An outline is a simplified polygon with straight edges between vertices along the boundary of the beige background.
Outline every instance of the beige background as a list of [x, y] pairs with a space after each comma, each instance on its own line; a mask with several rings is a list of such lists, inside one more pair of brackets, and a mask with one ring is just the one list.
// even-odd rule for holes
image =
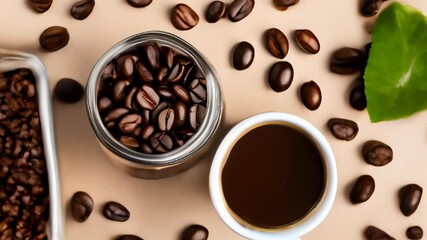
[[[322, 131], [331, 144], [337, 159], [339, 182], [336, 201], [328, 218], [316, 229], [303, 238], [308, 240], [323, 239], [362, 239], [362, 230], [369, 224], [374, 224], [400, 239], [405, 239], [405, 230], [410, 225], [419, 224], [427, 230], [427, 197], [423, 198], [418, 211], [410, 217], [403, 217], [398, 208], [397, 191], [402, 185], [413, 182], [427, 188], [427, 122], [427, 111], [403, 120], [376, 124], [369, 123], [367, 111], [359, 112], [350, 108], [347, 100], [349, 85], [356, 76], [341, 76], [330, 73], [327, 67], [330, 53], [341, 46], [363, 47], [370, 37], [365, 30], [365, 25], [374, 19], [359, 17], [356, 0], [338, 0], [304, 1], [285, 12], [276, 11], [269, 0], [258, 1], [251, 15], [237, 24], [224, 19], [215, 24], [208, 24], [202, 16], [209, 1], [191, 0], [155, 0], [148, 8], [136, 9], [126, 4], [125, 0], [98, 0], [93, 13], [84, 21], [73, 20], [68, 11], [75, 0], [56, 0], [49, 11], [43, 14], [35, 14], [25, 5], [25, 1], [1, 0], [0, 5], [0, 47], [24, 50], [39, 55], [47, 67], [52, 88], [59, 78], [70, 77], [84, 84], [91, 69], [101, 54], [118, 41], [132, 34], [149, 30], [162, 30], [174, 33], [189, 41], [208, 57], [218, 71], [226, 103], [225, 124], [220, 133], [221, 138], [229, 127], [248, 116], [265, 111], [281, 111], [295, 114], [307, 119]], [[108, 160], [99, 147], [88, 122], [84, 101], [71, 105], [54, 101], [55, 121], [61, 171], [64, 206], [67, 205], [73, 193], [80, 190], [90, 193], [95, 201], [95, 209], [86, 223], [78, 223], [71, 218], [67, 207], [66, 222], [66, 239], [111, 239], [118, 234], [131, 233], [139, 235], [145, 239], [177, 239], [178, 234], [187, 224], [196, 223], [204, 225], [210, 230], [210, 239], [216, 240], [231, 239], [242, 239], [226, 227], [217, 216], [211, 204], [208, 191], [208, 173], [215, 146], [211, 147], [209, 156], [187, 172], [164, 180], [150, 181], [132, 178], [116, 169]], [[322, 48], [317, 55], [307, 55], [301, 52], [291, 40], [287, 60], [293, 64], [295, 71], [294, 82], [288, 90], [282, 93], [274, 93], [266, 84], [266, 74], [270, 66], [277, 61], [264, 48], [261, 40], [262, 32], [271, 27], [279, 27], [290, 39], [292, 30], [300, 28], [309, 28], [319, 37]], [[360, 155], [361, 144], [370, 139], [376, 139], [386, 142], [394, 149], [395, 157], [392, 163], [381, 169], [365, 164]], [[62, 25], [69, 29], [71, 40], [65, 48], [53, 53], [40, 52], [38, 38], [43, 29], [53, 25]], [[175, 30], [169, 21], [169, 11], [178, 2], [188, 3], [202, 17], [195, 29], [186, 32]], [[376, 181], [376, 190], [369, 202], [356, 206], [350, 204], [348, 198], [349, 185], [361, 174], [372, 174]], [[330, 117], [342, 117], [352, 119], [359, 123], [360, 133], [354, 141], [346, 142], [334, 139], [324, 125]], [[252, 66], [243, 72], [232, 69], [230, 61], [230, 51], [235, 44], [244, 40], [251, 42], [256, 50], [256, 57]], [[302, 83], [314, 79], [322, 89], [323, 103], [317, 111], [311, 112], [302, 105], [298, 97], [298, 89]], [[109, 200], [116, 200], [127, 206], [132, 214], [130, 220], [124, 223], [113, 222], [103, 218], [100, 212], [103, 203]], [[427, 13], [427, 2], [423, 0], [401, 1], [407, 2]]]

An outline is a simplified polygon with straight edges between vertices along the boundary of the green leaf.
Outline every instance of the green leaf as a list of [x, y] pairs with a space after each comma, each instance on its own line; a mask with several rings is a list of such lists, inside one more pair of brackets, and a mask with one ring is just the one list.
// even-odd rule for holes
[[364, 77], [365, 81], [365, 93], [367, 97], [369, 115], [372, 122], [378, 122], [386, 120], [391, 120], [406, 117], [427, 108], [427, 18], [420, 12], [412, 7], [395, 2], [383, 10], [376, 21], [372, 34], [372, 45], [369, 58]]

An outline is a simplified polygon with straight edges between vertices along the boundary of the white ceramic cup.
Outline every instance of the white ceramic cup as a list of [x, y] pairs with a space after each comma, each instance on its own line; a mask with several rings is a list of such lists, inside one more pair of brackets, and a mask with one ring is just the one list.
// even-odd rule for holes
[[[320, 131], [307, 121], [294, 115], [276, 112], [266, 112], [248, 118], [242, 121], [232, 128], [223, 140], [216, 152], [210, 171], [209, 181], [210, 193], [213, 204], [218, 214], [225, 224], [235, 232], [240, 235], [246, 238], [256, 240], [294, 240], [298, 239], [315, 228], [325, 219], [332, 207], [335, 198], [337, 187], [337, 173], [335, 160], [332, 149], [327, 141]], [[221, 179], [222, 171], [231, 150], [237, 141], [249, 131], [259, 126], [267, 125], [269, 124], [282, 124], [300, 131], [310, 138], [317, 146], [322, 157], [323, 161], [325, 175], [324, 188], [323, 192], [316, 206], [302, 218], [296, 222], [278, 229], [258, 228], [233, 217], [234, 213], [232, 213], [225, 200], [223, 195]]]

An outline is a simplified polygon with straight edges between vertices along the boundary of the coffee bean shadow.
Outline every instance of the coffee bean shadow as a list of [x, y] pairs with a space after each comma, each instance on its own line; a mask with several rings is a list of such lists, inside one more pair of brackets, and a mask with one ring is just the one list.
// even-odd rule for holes
[[234, 69], [235, 69], [234, 66], [233, 62], [234, 58], [234, 53], [239, 43], [236, 43], [231, 49], [231, 51], [229, 53], [229, 66]]
[[350, 198], [350, 194], [355, 183], [356, 183], [357, 179], [356, 177], [354, 180], [352, 180], [344, 186], [344, 190], [343, 188], [345, 199], [350, 203], [351, 203]]

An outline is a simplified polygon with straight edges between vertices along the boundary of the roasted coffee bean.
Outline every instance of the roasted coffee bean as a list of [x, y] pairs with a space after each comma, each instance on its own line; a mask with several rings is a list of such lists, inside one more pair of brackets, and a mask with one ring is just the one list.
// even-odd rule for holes
[[51, 7], [53, 0], [28, 0], [28, 5], [35, 11], [39, 13], [41, 13], [45, 12]]
[[136, 100], [140, 107], [145, 108], [143, 109], [153, 110], [159, 103], [160, 99], [158, 95], [154, 90], [153, 88], [147, 85], [143, 85], [141, 89], [138, 92], [136, 96]]
[[320, 48], [320, 43], [318, 39], [313, 32], [307, 29], [303, 29], [301, 30], [295, 30], [294, 37], [295, 35], [295, 40], [300, 49], [305, 52], [311, 54], [315, 54], [319, 52]]
[[190, 95], [185, 88], [179, 85], [173, 85], [173, 91], [176, 97], [182, 101], [182, 102], [186, 104], [190, 103]]
[[143, 239], [135, 235], [131, 235], [127, 234], [128, 235], [122, 235], [116, 238], [115, 240], [143, 240]]
[[376, 227], [372, 226], [369, 226], [365, 229], [364, 234], [365, 238], [368, 240], [395, 240], [395, 238], [391, 236], [382, 230]]
[[376, 15], [379, 11], [383, 2], [388, 1], [386, 0], [361, 0], [360, 3], [360, 12], [362, 16], [369, 17]]
[[371, 197], [374, 192], [375, 188], [375, 182], [372, 176], [367, 175], [363, 175], [358, 178], [354, 185], [350, 194], [350, 199], [352, 203], [356, 204], [361, 203], [366, 201]]
[[160, 67], [160, 51], [159, 46], [155, 43], [148, 43], [144, 45], [145, 55], [146, 58], [148, 63], [151, 68], [151, 69], [156, 70]]
[[384, 166], [391, 162], [393, 158], [393, 152], [391, 148], [386, 144], [382, 142], [374, 140], [371, 140], [366, 142], [363, 146], [362, 152], [363, 154], [364, 160], [369, 164], [376, 166]]
[[175, 118], [174, 110], [170, 108], [166, 108], [168, 109], [165, 109], [161, 112], [160, 113], [158, 117], [158, 127], [160, 130], [165, 132], [170, 130], [172, 128]]
[[138, 126], [142, 123], [142, 117], [138, 114], [129, 114], [125, 116], [124, 116], [119, 123], [119, 129], [124, 133], [128, 134], [133, 133]]
[[422, 187], [416, 184], [410, 184], [403, 186], [400, 190], [399, 194], [400, 204], [400, 209], [402, 213], [406, 216], [409, 216], [413, 214], [417, 209], [421, 200], [422, 195], [423, 191]]
[[311, 81], [303, 84], [301, 88], [300, 96], [303, 103], [308, 109], [313, 111], [319, 108], [322, 98], [320, 87], [313, 81]]
[[163, 98], [167, 98], [167, 99], [172, 97], [173, 96], [174, 96], [172, 91], [166, 86], [160, 86], [159, 88], [158, 86], [157, 92], [159, 96]]
[[122, 81], [118, 81], [114, 86], [113, 92], [114, 94], [113, 96], [114, 100], [118, 102], [122, 100], [125, 96], [125, 92], [126, 88], [129, 84], [129, 81], [123, 80]]
[[152, 125], [147, 125], [142, 129], [141, 136], [142, 134], [142, 139], [147, 140], [148, 140], [153, 133], [154, 133], [155, 129]]
[[189, 109], [189, 121], [190, 125], [193, 130], [197, 130], [199, 127], [203, 122], [205, 116], [206, 108], [203, 106], [199, 104], [193, 104]]
[[342, 140], [350, 141], [354, 139], [358, 133], [359, 129], [357, 123], [353, 121], [347, 119], [337, 118], [333, 118], [328, 121], [327, 125], [335, 138]]
[[199, 20], [199, 16], [197, 14], [192, 8], [185, 4], [178, 4], [172, 9], [171, 16], [171, 21], [174, 27], [178, 29], [179, 30], [188, 30], [194, 27], [198, 24]]
[[50, 52], [56, 51], [64, 47], [68, 44], [70, 37], [67, 29], [63, 27], [59, 26], [52, 26], [43, 31], [44, 32], [40, 35], [39, 42], [42, 48]]
[[108, 109], [112, 106], [112, 102], [108, 97], [105, 97], [101, 98], [98, 102], [98, 108], [100, 112], [102, 112]]
[[288, 7], [292, 6], [300, 2], [298, 1], [300, 0], [273, 0], [273, 3], [277, 9], [283, 11], [288, 9]]
[[192, 81], [190, 85], [190, 96], [191, 100], [195, 103], [201, 103], [206, 100], [207, 96], [207, 95], [206, 91], [201, 82], [200, 79], [196, 79]]
[[207, 240], [209, 235], [209, 232], [207, 228], [203, 226], [196, 224], [186, 227], [182, 232], [180, 240]]
[[121, 143], [126, 146], [131, 148], [135, 148], [139, 147], [139, 143], [138, 142], [134, 137], [126, 136], [121, 136], [119, 140], [120, 142]]
[[242, 70], [246, 69], [251, 66], [255, 56], [255, 51], [253, 46], [249, 43], [245, 41], [238, 43], [235, 48], [233, 56], [233, 64], [234, 68], [238, 70]]
[[289, 49], [289, 44], [288, 40], [286, 36], [283, 32], [276, 28], [271, 28], [266, 31], [265, 36], [265, 41], [266, 47], [271, 54], [275, 57], [281, 59], [285, 58], [288, 53]]
[[54, 88], [54, 94], [57, 99], [63, 102], [69, 103], [73, 103], [77, 102], [83, 97], [84, 93], [84, 89], [82, 85], [78, 82], [72, 79], [68, 78], [64, 78], [59, 80], [56, 84]]
[[282, 92], [288, 89], [292, 83], [294, 74], [294, 71], [292, 66], [289, 62], [285, 61], [281, 61], [276, 63], [270, 68], [268, 80], [270, 87], [276, 92]]
[[140, 63], [137, 63], [135, 68], [139, 78], [143, 81], [146, 82], [152, 82], [154, 78], [152, 73], [142, 62], [138, 62]]
[[111, 220], [113, 221], [124, 222], [128, 220], [130, 216], [130, 212], [129, 211], [126, 207], [119, 203], [118, 202], [110, 201], [105, 204], [103, 208], [103, 214], [106, 218]]
[[175, 116], [174, 126], [178, 127], [183, 126], [187, 119], [187, 110], [186, 105], [182, 102], [176, 102], [174, 106], [174, 110]]
[[153, 134], [150, 138], [151, 147], [157, 152], [160, 153], [165, 153], [173, 149], [173, 144], [172, 140], [169, 135], [163, 132], [164, 133], [157, 133]]
[[75, 18], [75, 19], [82, 20], [86, 18], [90, 15], [94, 8], [95, 4], [95, 0], [80, 0], [73, 5], [70, 11], [71, 16]]
[[85, 192], [80, 191], [75, 193], [72, 197], [71, 202], [71, 211], [72, 215], [76, 221], [81, 222], [82, 222], [86, 221], [92, 212], [94, 204], [93, 200], [91, 196]]
[[151, 118], [153, 121], [153, 123], [157, 124], [158, 117], [161, 112], [166, 109], [171, 107], [169, 102], [165, 101], [163, 102], [161, 102], [151, 113]]
[[206, 11], [205, 16], [206, 20], [210, 23], [214, 23], [218, 21], [222, 18], [225, 17], [227, 10], [227, 6], [224, 2], [220, 1], [214, 1], [210, 3]]
[[152, 2], [152, 0], [127, 0], [128, 4], [136, 8], [142, 8], [147, 6], [151, 4]]
[[422, 239], [423, 235], [423, 229], [421, 227], [417, 226], [412, 226], [408, 228], [406, 232], [406, 236], [409, 238], [407, 239], [416, 240]]
[[152, 154], [153, 152], [153, 151], [149, 145], [147, 144], [142, 144], [140, 147], [141, 151], [144, 153], [148, 154]]
[[365, 57], [363, 52], [357, 49], [353, 48], [344, 47], [337, 50], [333, 53], [331, 59], [330, 64], [330, 68], [332, 72], [339, 74], [350, 74], [360, 70], [363, 70], [364, 63], [365, 61]]
[[158, 70], [157, 74], [156, 79], [160, 84], [166, 84], [166, 81], [164, 81], [166, 77], [168, 74], [169, 69], [165, 67], [162, 67]]
[[178, 62], [173, 66], [173, 67], [170, 72], [167, 78], [167, 81], [173, 83], [177, 82], [181, 80], [184, 74], [185, 70], [185, 69], [184, 65], [183, 65]]
[[355, 81], [350, 92], [349, 101], [351, 106], [356, 110], [362, 111], [362, 110], [366, 109], [367, 105], [367, 99], [365, 93], [365, 88], [364, 83], [362, 78], [359, 78], [355, 80]]
[[115, 68], [118, 75], [123, 78], [128, 78], [132, 76], [134, 72], [135, 65], [132, 56], [133, 55], [128, 55], [123, 55], [117, 58], [116, 64]]
[[125, 107], [129, 109], [132, 109], [132, 105], [134, 101], [134, 98], [138, 89], [135, 87], [133, 87], [126, 96], [124, 100], [125, 104]]
[[125, 108], [117, 108], [108, 113], [104, 119], [104, 123], [106, 124], [111, 122], [115, 123], [113, 122], [117, 120], [120, 118], [125, 114], [129, 112], [129, 110]]
[[233, 22], [237, 22], [243, 19], [249, 15], [252, 11], [254, 7], [255, 4], [255, 0], [234, 0], [230, 5], [228, 9], [228, 18]]
[[[162, 62], [166, 67], [170, 69], [173, 66], [174, 62], [175, 53], [174, 52], [171, 48], [164, 46], [163, 46], [160, 48], [161, 54], [162, 59], [161, 57]], [[178, 60], [177, 62], [179, 62]]]

